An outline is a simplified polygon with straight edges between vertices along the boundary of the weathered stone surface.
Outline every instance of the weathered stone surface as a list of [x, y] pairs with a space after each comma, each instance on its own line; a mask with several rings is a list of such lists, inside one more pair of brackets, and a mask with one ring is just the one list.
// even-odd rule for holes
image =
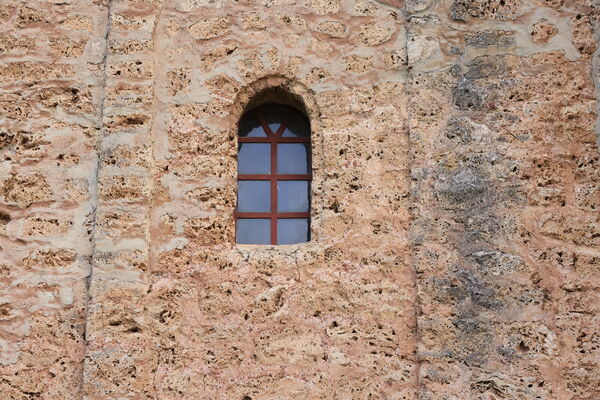
[[532, 40], [537, 43], [546, 43], [550, 41], [558, 32], [558, 28], [554, 24], [550, 23], [544, 19], [534, 24], [531, 33]]
[[224, 35], [229, 32], [230, 21], [226, 18], [220, 18], [216, 17], [210, 19], [204, 20], [196, 23], [189, 28], [192, 37], [205, 40]]
[[[384, 0], [272, 0], [227, 2], [220, 0], [18, 0], [0, 3], [0, 399], [243, 399], [533, 399], [590, 400], [600, 397], [599, 291], [600, 287], [600, 157], [596, 127], [598, 96], [597, 5], [585, 0]], [[246, 109], [265, 102], [281, 102], [303, 108], [312, 123], [312, 242], [287, 246], [244, 246], [235, 244], [237, 124]]]
[[503, 31], [482, 31], [477, 33], [465, 36], [465, 42], [466, 46], [470, 47], [479, 48], [492, 47], [492, 46], [501, 48], [508, 47], [515, 45], [516, 41], [511, 32]]
[[450, 7], [450, 14], [453, 19], [460, 20], [466, 20], [470, 18], [476, 18], [497, 20], [512, 19], [518, 15], [522, 5], [520, 0], [452, 0]]

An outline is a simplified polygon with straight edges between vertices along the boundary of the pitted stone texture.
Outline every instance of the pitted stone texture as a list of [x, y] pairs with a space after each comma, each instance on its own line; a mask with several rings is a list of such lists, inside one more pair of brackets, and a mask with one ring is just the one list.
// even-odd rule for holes
[[[527, 3], [450, 2], [448, 18], [458, 19], [466, 34], [450, 29], [444, 30], [444, 39], [460, 35], [461, 40], [444, 63], [419, 58], [413, 67], [421, 72], [412, 79], [413, 94], [410, 99], [411, 135], [413, 150], [412, 187], [417, 213], [411, 223], [421, 311], [418, 317], [421, 387], [424, 398], [485, 398], [489, 396], [508, 398], [576, 398], [583, 393], [593, 398], [597, 391], [581, 381], [598, 379], [582, 366], [574, 373], [574, 366], [583, 363], [575, 353], [575, 333], [562, 330], [577, 318], [572, 315], [596, 308], [581, 301], [583, 297], [593, 298], [595, 284], [583, 286], [573, 263], [589, 251], [595, 258], [599, 245], [593, 240], [598, 218], [588, 213], [594, 206], [589, 174], [575, 172], [595, 163], [586, 150], [595, 143], [594, 125], [596, 96], [589, 73], [587, 38], [589, 33], [584, 10], [569, 27], [550, 19], [514, 28], [500, 22], [527, 14]], [[414, 37], [440, 37], [438, 24], [425, 25], [421, 20], [413, 26]], [[554, 96], [557, 87], [566, 97], [576, 99], [563, 104]], [[551, 372], [559, 358], [561, 363], [559, 380]], [[586, 329], [592, 321], [581, 315], [579, 324]], [[527, 36], [532, 38], [533, 47], [518, 40]], [[549, 50], [562, 40], [562, 50]], [[590, 259], [581, 260], [582, 272]], [[572, 34], [562, 31], [573, 27]]]
[[212, 18], [200, 21], [190, 26], [189, 30], [192, 36], [196, 39], [207, 40], [216, 37], [221, 36], [229, 32], [230, 21], [226, 18], [220, 17]]
[[87, 294], [86, 279], [90, 270], [93, 206], [91, 202], [96, 166], [95, 135], [99, 127], [99, 108], [102, 96], [100, 64], [107, 18], [106, 8], [91, 1], [73, 2], [42, 1], [38, 2], [14, 1], [0, 5], [0, 93], [0, 242], [0, 349], [0, 399], [51, 398], [80, 399], [85, 345], [83, 334], [85, 326]]
[[465, 36], [465, 43], [467, 47], [481, 48], [493, 46], [496, 47], [507, 47], [514, 46], [516, 42], [511, 32], [503, 31], [482, 31], [477, 33], [468, 35]]
[[532, 40], [537, 43], [546, 43], [552, 39], [558, 32], [558, 28], [554, 24], [550, 23], [546, 20], [542, 20], [533, 25], [531, 34]]
[[310, 8], [314, 12], [318, 14], [325, 14], [336, 13], [340, 11], [341, 5], [341, 0], [306, 0], [306, 6]]
[[521, 0], [453, 0], [450, 6], [450, 14], [453, 19], [460, 20], [466, 20], [470, 18], [475, 18], [499, 20], [513, 19], [518, 16], [522, 6]]
[[387, 41], [391, 38], [392, 33], [392, 29], [386, 26], [382, 26], [375, 23], [369, 23], [361, 26], [359, 33], [359, 38], [362, 43], [367, 45], [372, 46], [378, 45]]
[[[275, 399], [546, 399], [585, 400], [599, 397], [598, 297], [600, 165], [595, 124], [597, 119], [596, 8], [589, 0], [442, 0], [373, 1], [369, 0], [272, 0], [227, 2], [220, 0], [43, 0], [0, 3], [0, 373], [0, 398], [12, 399]], [[237, 124], [246, 109], [262, 103], [279, 101], [304, 109], [312, 124], [312, 242], [288, 247], [235, 245]]]
[[336, 38], [341, 38], [347, 36], [347, 27], [343, 24], [339, 22], [335, 21], [324, 21], [317, 26], [317, 30], [326, 34], [331, 37]]

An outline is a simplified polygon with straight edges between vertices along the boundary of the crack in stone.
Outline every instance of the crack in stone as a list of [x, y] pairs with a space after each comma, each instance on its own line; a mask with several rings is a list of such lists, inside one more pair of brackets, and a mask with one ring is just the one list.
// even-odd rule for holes
[[104, 36], [104, 49], [100, 63], [102, 76], [101, 83], [101, 96], [98, 119], [97, 140], [95, 144], [96, 148], [96, 164], [93, 179], [90, 185], [92, 211], [91, 216], [91, 248], [90, 269], [86, 281], [86, 291], [85, 318], [83, 334], [84, 348], [84, 355], [80, 390], [81, 398], [85, 399], [85, 389], [84, 391], [88, 348], [89, 344], [88, 337], [89, 310], [92, 303], [91, 291], [96, 260], [96, 232], [97, 222], [99, 174], [101, 166], [101, 152], [102, 138], [104, 130], [103, 123], [105, 109], [106, 89], [107, 80], [106, 71], [106, 67], [109, 50], [109, 39], [111, 32], [111, 25], [113, 5], [113, 0], [109, 0], [106, 11], [106, 26]]

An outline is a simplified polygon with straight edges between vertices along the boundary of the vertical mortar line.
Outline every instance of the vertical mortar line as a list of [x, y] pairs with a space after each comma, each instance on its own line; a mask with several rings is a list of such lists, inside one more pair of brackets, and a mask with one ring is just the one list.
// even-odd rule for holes
[[162, 1], [158, 6], [158, 10], [151, 35], [153, 58], [153, 70], [152, 75], [153, 95], [151, 109], [151, 121], [149, 129], [149, 157], [148, 164], [149, 168], [147, 192], [147, 218], [145, 230], [145, 237], [148, 248], [147, 255], [147, 269], [149, 269], [153, 259], [151, 233], [150, 231], [152, 206], [151, 206], [155, 183], [154, 174], [156, 164], [155, 159], [155, 146], [156, 126], [155, 121], [157, 117], [158, 104], [157, 87], [157, 79], [156, 79], [159, 63], [157, 55], [157, 32], [163, 9]]
[[151, 46], [153, 67], [152, 76], [152, 103], [150, 109], [150, 121], [148, 144], [149, 142], [148, 160], [147, 191], [146, 195], [147, 207], [147, 218], [145, 228], [145, 239], [147, 247], [146, 261], [147, 263], [146, 268], [149, 269], [153, 259], [151, 241], [151, 234], [150, 230], [152, 213], [152, 209], [151, 204], [154, 191], [155, 152], [155, 120], [157, 116], [157, 81], [156, 77], [158, 64], [156, 46], [157, 48], [157, 29], [162, 11], [162, 1], [158, 6], [159, 8], [155, 20], [151, 35], [152, 47]]
[[96, 237], [97, 219], [99, 198], [98, 194], [99, 184], [99, 174], [101, 166], [102, 142], [104, 134], [104, 129], [103, 122], [105, 109], [106, 89], [107, 80], [106, 71], [106, 66], [109, 48], [109, 40], [111, 32], [111, 24], [113, 5], [113, 0], [109, 0], [107, 5], [106, 14], [106, 25], [104, 35], [104, 49], [100, 65], [101, 65], [100, 72], [102, 75], [100, 86], [100, 94], [101, 96], [99, 109], [98, 122], [97, 140], [95, 144], [96, 152], [96, 164], [93, 173], [93, 179], [90, 185], [90, 200], [92, 208], [91, 215], [91, 250], [90, 269], [89, 274], [86, 280], [86, 298], [84, 306], [84, 330], [83, 334], [84, 348], [83, 361], [80, 388], [81, 399], [85, 399], [84, 389], [85, 383], [86, 361], [88, 352], [89, 342], [87, 338], [89, 318], [88, 320], [91, 301], [91, 291], [96, 261]]
[[[597, 18], [592, 18], [591, 22], [597, 47], [592, 57], [592, 66], [591, 77], [595, 87], [596, 97], [596, 113], [597, 113], [595, 125], [595, 129], [597, 140], [597, 148], [600, 153], [600, 69], [600, 22]], [[592, 16], [596, 15], [595, 11], [600, 7], [600, 0], [594, 0], [592, 5], [593, 9]]]
[[420, 377], [421, 373], [422, 361], [419, 352], [419, 345], [421, 338], [419, 326], [419, 311], [421, 307], [416, 269], [415, 256], [415, 247], [413, 237], [412, 227], [416, 217], [416, 203], [414, 185], [412, 175], [415, 164], [415, 160], [414, 149], [411, 132], [411, 124], [412, 118], [410, 104], [412, 104], [413, 90], [412, 91], [413, 75], [410, 64], [408, 48], [408, 42], [410, 34], [410, 21], [407, 8], [407, 2], [404, 2], [401, 10], [405, 23], [405, 32], [404, 51], [406, 55], [406, 65], [407, 71], [406, 76], [407, 88], [406, 92], [407, 96], [406, 108], [407, 118], [406, 124], [408, 164], [409, 204], [409, 225], [408, 230], [410, 254], [410, 263], [412, 270], [412, 276], [415, 289], [414, 296], [413, 318], [415, 325], [414, 339], [415, 343], [414, 353], [415, 361], [415, 389], [418, 397], [422, 388]]
[[[158, 6], [158, 10], [151, 35], [152, 45], [151, 49], [153, 56], [153, 68], [152, 75], [153, 93], [151, 111], [151, 120], [149, 130], [149, 145], [150, 147], [148, 164], [149, 168], [147, 180], [147, 218], [145, 230], [145, 237], [147, 249], [146, 260], [146, 271], [150, 270], [153, 260], [153, 252], [150, 225], [151, 227], [152, 207], [152, 199], [154, 191], [154, 174], [156, 164], [155, 159], [155, 132], [156, 126], [155, 121], [157, 117], [158, 102], [157, 89], [157, 77], [159, 61], [157, 55], [157, 34], [163, 10], [163, 4], [161, 1]], [[152, 378], [152, 386], [154, 399], [157, 399], [156, 394], [158, 391], [158, 384], [155, 372]], [[146, 323], [146, 305], [142, 311], [143, 319], [142, 324]], [[147, 294], [150, 294], [152, 282], [149, 282], [150, 285], [147, 290]]]

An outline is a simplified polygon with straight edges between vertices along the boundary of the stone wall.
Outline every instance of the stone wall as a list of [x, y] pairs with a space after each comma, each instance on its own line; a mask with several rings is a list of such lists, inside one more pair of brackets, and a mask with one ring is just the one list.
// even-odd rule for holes
[[[159, 5], [117, 1], [110, 10], [112, 21], [127, 21], [127, 26], [110, 26], [103, 145], [101, 153], [95, 267], [91, 283], [85, 393], [93, 398], [117, 398], [133, 392], [142, 398], [263, 398], [275, 395], [286, 398], [325, 398], [333, 390], [337, 398], [349, 398], [355, 393], [413, 396], [415, 379], [415, 289], [408, 244], [408, 156], [405, 97], [406, 67], [400, 63], [386, 66], [382, 51], [390, 55], [405, 46], [404, 24], [399, 11], [369, 3], [355, 5], [317, 1], [304, 5], [246, 3], [233, 7], [222, 2], [173, 1]], [[313, 147], [313, 241], [308, 244], [275, 248], [235, 246], [232, 212], [235, 205], [237, 120], [257, 96], [299, 99], [311, 119]], [[123, 93], [109, 101], [111, 92]]]
[[94, 205], [97, 177], [97, 138], [101, 130], [100, 117], [103, 95], [103, 59], [107, 18], [106, 7], [96, 1], [0, 1], [0, 399], [81, 399], [82, 371], [85, 349], [85, 323], [88, 294], [86, 279], [91, 272], [92, 234], [95, 224]]
[[[598, 317], [600, 282], [600, 164], [596, 133], [598, 54], [594, 28], [597, 16], [592, 0], [387, 0], [242, 0], [20, 0], [0, 4], [0, 399], [445, 399], [548, 399], [591, 400], [600, 396]], [[311, 120], [313, 149], [312, 242], [293, 246], [235, 246], [234, 239], [237, 122], [246, 108], [267, 100], [291, 102], [304, 109]]]
[[414, 162], [411, 169], [414, 216], [411, 226], [415, 273], [418, 277], [420, 390], [424, 399], [500, 398], [505, 399], [594, 399], [600, 395], [598, 316], [600, 228], [599, 156], [594, 128], [596, 116], [596, 94], [592, 78], [592, 57], [597, 48], [592, 29], [593, 8], [584, 1], [458, 1], [408, 4], [408, 52], [411, 71], [409, 102], [411, 149]]

